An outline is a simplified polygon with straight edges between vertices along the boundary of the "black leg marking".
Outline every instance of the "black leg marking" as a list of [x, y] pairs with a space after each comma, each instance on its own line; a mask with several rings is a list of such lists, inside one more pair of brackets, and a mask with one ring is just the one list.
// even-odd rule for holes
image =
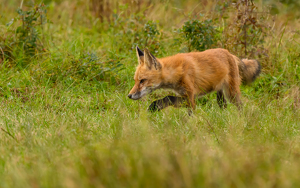
[[221, 90], [217, 92], [217, 101], [220, 108], [226, 108], [227, 106], [226, 100], [224, 96], [224, 94], [222, 90]]
[[184, 98], [180, 97], [171, 96], [167, 96], [162, 99], [157, 100], [151, 103], [152, 104], [148, 107], [148, 111], [152, 112], [159, 111], [169, 106], [172, 106], [177, 107], [181, 106], [181, 105], [184, 100]]

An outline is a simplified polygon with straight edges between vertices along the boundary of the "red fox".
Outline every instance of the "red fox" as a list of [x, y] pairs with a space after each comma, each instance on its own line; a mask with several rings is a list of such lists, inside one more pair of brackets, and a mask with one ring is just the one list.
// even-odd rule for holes
[[146, 48], [143, 53], [137, 46], [136, 51], [139, 64], [137, 66], [134, 78], [135, 84], [128, 96], [130, 99], [137, 100], [157, 89], [172, 89], [181, 97], [169, 96], [153, 102], [148, 109], [150, 111], [158, 111], [169, 106], [179, 107], [185, 104], [194, 110], [195, 108], [195, 97], [207, 94], [213, 91], [217, 91], [217, 99], [218, 105], [222, 108], [226, 108], [227, 104], [224, 95], [239, 109], [241, 109], [240, 88], [241, 81], [246, 84], [253, 82], [260, 73], [261, 69], [260, 63], [256, 60], [240, 59], [230, 53], [226, 50], [221, 48], [215, 49], [211, 49], [201, 52], [180, 53], [173, 56], [158, 59], [147, 50]]

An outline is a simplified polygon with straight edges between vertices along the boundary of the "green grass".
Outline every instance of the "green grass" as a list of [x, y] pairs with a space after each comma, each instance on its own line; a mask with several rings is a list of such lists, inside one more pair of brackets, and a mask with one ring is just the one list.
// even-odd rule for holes
[[[102, 24], [86, 10], [87, 6], [80, 6], [85, 3], [78, 0], [59, 3], [50, 2], [48, 17], [53, 23], [46, 26], [43, 31], [44, 43], [46, 50], [29, 59], [16, 48], [14, 59], [5, 59], [0, 65], [0, 187], [299, 187], [300, 145], [300, 101], [299, 76], [300, 72], [299, 59], [299, 34], [293, 32], [298, 26], [294, 23], [289, 23], [281, 39], [282, 28], [276, 25], [266, 40], [269, 60], [263, 60], [263, 74], [250, 86], [242, 86], [243, 111], [239, 112], [231, 103], [225, 111], [218, 107], [215, 94], [211, 94], [197, 101], [197, 108], [191, 117], [186, 108], [168, 108], [160, 112], [148, 113], [147, 108], [153, 100], [163, 97], [170, 92], [158, 91], [138, 101], [128, 100], [127, 95], [134, 83], [133, 76], [137, 62], [131, 42], [142, 42], [133, 40], [135, 25], [139, 30], [147, 20], [154, 20], [164, 13], [158, 8], [163, 6], [167, 17], [175, 16], [169, 23], [158, 23], [158, 29], [161, 33], [156, 39], [160, 44], [160, 50], [156, 55], [160, 57], [177, 53], [184, 47], [175, 43], [173, 39], [178, 37], [174, 29], [187, 18], [178, 12], [191, 11], [191, 7], [198, 2], [190, 1], [179, 7], [166, 2], [152, 7], [140, 23], [130, 17], [120, 17], [121, 21], [115, 25], [106, 23]], [[0, 20], [1, 32], [5, 32], [5, 24], [15, 16], [16, 5], [6, 2], [7, 7], [0, 6], [0, 12], [5, 11]], [[87, 64], [90, 59], [83, 59], [92, 53], [96, 54], [98, 60], [101, 64]], [[107, 62], [122, 63], [121, 69], [113, 69]], [[105, 68], [110, 69], [104, 74], [97, 74]], [[76, 5], [81, 16], [74, 13]], [[276, 23], [286, 19], [283, 15]], [[200, 10], [205, 9], [199, 5]]]

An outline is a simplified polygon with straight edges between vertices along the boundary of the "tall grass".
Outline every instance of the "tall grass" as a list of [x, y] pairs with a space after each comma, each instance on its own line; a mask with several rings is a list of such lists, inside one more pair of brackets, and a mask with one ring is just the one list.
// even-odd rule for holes
[[[263, 50], [253, 56], [263, 63], [263, 72], [253, 85], [242, 87], [243, 112], [239, 113], [234, 105], [230, 104], [226, 110], [219, 109], [215, 94], [211, 94], [197, 101], [197, 106], [193, 115], [189, 116], [185, 108], [176, 109], [171, 107], [161, 112], [151, 114], [146, 111], [152, 100], [165, 96], [168, 91], [158, 91], [138, 101], [128, 100], [127, 95], [134, 83], [133, 76], [137, 62], [132, 44], [146, 45], [141, 38], [145, 36], [145, 24], [154, 23], [159, 34], [153, 36], [156, 45], [152, 46], [158, 57], [170, 55], [180, 52], [186, 47], [184, 43], [178, 42], [179, 30], [186, 20], [197, 18], [200, 20], [215, 19], [214, 25], [221, 30], [235, 16], [235, 12], [216, 1], [159, 1], [152, 3], [141, 1], [140, 10], [130, 11], [130, 4], [121, 3], [109, 19], [97, 17], [87, 2], [79, 0], [75, 1], [44, 1], [48, 7], [47, 17], [52, 23], [44, 25], [40, 33], [45, 50], [34, 56], [25, 58], [24, 54], [16, 53], [14, 58], [0, 57], [0, 187], [299, 187], [300, 128], [299, 49], [299, 36], [297, 20], [291, 20], [284, 10], [276, 16], [266, 13], [269, 17], [263, 21], [268, 27]], [[15, 1], [0, 1], [0, 33], [7, 33], [7, 23], [19, 15], [15, 11], [20, 4]], [[259, 12], [268, 8], [263, 2], [256, 2]], [[24, 10], [30, 10], [27, 6], [30, 2], [24, 1]], [[220, 13], [220, 9], [228, 12]]]

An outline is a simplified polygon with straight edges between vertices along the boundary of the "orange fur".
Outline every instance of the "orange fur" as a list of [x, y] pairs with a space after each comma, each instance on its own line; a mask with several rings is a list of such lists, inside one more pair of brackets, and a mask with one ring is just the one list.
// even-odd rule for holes
[[194, 98], [198, 95], [204, 95], [213, 91], [218, 91], [218, 103], [221, 99], [225, 101], [223, 91], [224, 89], [227, 98], [239, 108], [241, 107], [240, 94], [240, 89], [241, 79], [248, 83], [252, 82], [259, 73], [260, 69], [260, 64], [255, 60], [241, 60], [224, 49], [212, 49], [201, 52], [182, 53], [167, 57], [158, 59], [156, 58], [146, 49], [144, 53], [137, 48], [137, 52], [139, 63], [134, 77], [135, 81], [135, 84], [128, 96], [133, 99], [138, 99], [147, 94], [159, 88], [172, 89], [188, 101], [190, 107], [195, 108], [195, 103]]

